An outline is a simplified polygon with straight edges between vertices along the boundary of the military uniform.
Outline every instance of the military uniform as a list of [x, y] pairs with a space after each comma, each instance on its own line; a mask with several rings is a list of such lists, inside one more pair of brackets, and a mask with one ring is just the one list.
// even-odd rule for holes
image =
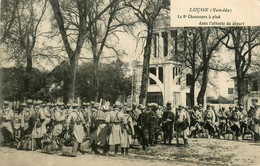
[[215, 114], [213, 110], [211, 109], [209, 105], [208, 104], [206, 111], [205, 109], [204, 118], [204, 127], [206, 130], [208, 138], [211, 136], [214, 136], [215, 130]]
[[184, 140], [184, 146], [188, 146], [188, 138], [189, 132], [190, 120], [189, 113], [182, 107], [184, 106], [179, 106], [179, 109], [176, 120], [176, 132], [177, 130], [176, 138], [177, 144], [179, 144], [178, 135], [181, 134]]
[[190, 124], [192, 131], [191, 129], [192, 135], [192, 136], [196, 138], [198, 133], [202, 131], [202, 127], [203, 119], [202, 113], [199, 110], [198, 106], [195, 106], [194, 110], [191, 114], [191, 126]]
[[162, 127], [164, 135], [164, 142], [165, 146], [166, 144], [167, 139], [169, 144], [171, 144], [172, 139], [173, 135], [173, 126], [175, 118], [175, 116], [171, 109], [171, 103], [167, 103], [167, 108], [165, 112], [163, 112], [162, 119]]
[[138, 127], [138, 132], [140, 132], [139, 134], [141, 138], [142, 149], [145, 150], [148, 146], [149, 148], [149, 126], [148, 128], [149, 122], [149, 113], [146, 111], [144, 106], [142, 106], [139, 108], [143, 111], [142, 112], [139, 116], [137, 123]]
[[121, 145], [120, 143], [122, 154], [128, 154], [128, 149], [133, 142], [132, 136], [136, 133], [134, 133], [134, 128], [132, 118], [128, 113], [132, 110], [128, 108], [127, 110], [126, 108], [126, 114], [123, 116], [125, 116], [123, 120], [123, 125], [121, 139]]
[[150, 106], [152, 107], [151, 110], [148, 115], [149, 117], [148, 122], [149, 138], [149, 143], [150, 145], [154, 145], [156, 141], [155, 138], [156, 133], [157, 135], [158, 130], [158, 126], [159, 118], [157, 114], [156, 115], [156, 110], [154, 109], [156, 109], [154, 105]]
[[13, 122], [14, 114], [12, 109], [11, 108], [10, 103], [6, 102], [4, 102], [5, 108], [3, 109], [2, 116], [3, 120], [2, 125], [2, 129], [1, 131], [4, 137], [4, 142], [12, 142], [14, 138]]
[[253, 120], [254, 118], [254, 134], [255, 132], [254, 138], [255, 142], [259, 141], [260, 139], [260, 109], [259, 107], [256, 111]]
[[84, 125], [86, 125], [86, 123], [82, 114], [78, 109], [78, 105], [76, 104], [73, 105], [73, 110], [71, 110], [70, 115], [69, 113], [68, 117], [66, 121], [68, 131], [69, 126], [73, 128], [69, 130], [73, 130], [72, 132], [74, 137], [73, 154], [74, 155], [76, 155], [76, 152], [80, 149], [80, 145], [83, 141], [84, 137], [85, 139]]
[[239, 111], [239, 107], [236, 107], [234, 112], [232, 113], [231, 120], [232, 122], [231, 129], [233, 132], [233, 139], [235, 139], [236, 137], [237, 141], [240, 134], [240, 121], [242, 117], [242, 113]]

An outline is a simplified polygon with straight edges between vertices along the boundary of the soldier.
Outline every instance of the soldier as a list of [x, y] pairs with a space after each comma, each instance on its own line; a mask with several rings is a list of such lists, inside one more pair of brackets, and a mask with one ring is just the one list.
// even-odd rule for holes
[[149, 147], [149, 134], [148, 130], [149, 116], [148, 111], [146, 111], [146, 109], [141, 103], [139, 107], [139, 108], [142, 112], [139, 116], [137, 123], [138, 127], [138, 131], [141, 138], [142, 149], [145, 150]]
[[4, 137], [4, 143], [10, 142], [8, 143], [13, 143], [14, 139], [14, 132], [13, 127], [14, 129], [13, 123], [14, 113], [11, 107], [11, 103], [10, 103], [6, 101], [4, 101], [3, 111], [1, 116], [3, 120], [2, 124], [2, 128], [1, 131]]
[[255, 132], [254, 137], [254, 141], [257, 142], [260, 140], [260, 109], [259, 107], [256, 111], [253, 120], [254, 118], [254, 134]]
[[201, 112], [199, 110], [199, 106], [195, 106], [194, 109], [193, 113], [192, 111], [191, 114], [190, 118], [191, 120], [191, 125], [190, 125], [193, 130], [191, 132], [191, 136], [194, 136], [192, 137], [197, 138], [197, 134], [202, 130], [203, 117]]
[[123, 126], [121, 138], [121, 145], [120, 143], [121, 149], [121, 154], [124, 155], [128, 155], [128, 149], [132, 143], [133, 142], [132, 138], [135, 133], [134, 132], [134, 128], [132, 118], [129, 113], [131, 112], [131, 108], [128, 107], [126, 110], [125, 117], [124, 116]]
[[131, 115], [133, 122], [134, 130], [136, 131], [134, 137], [134, 142], [136, 138], [137, 138], [140, 143], [140, 135], [137, 134], [141, 132], [138, 132], [138, 128], [137, 123], [140, 113], [141, 115], [141, 111], [138, 107], [137, 109], [137, 105], [138, 104], [134, 103], [132, 105], [132, 110], [130, 115]]
[[84, 127], [86, 124], [86, 123], [82, 114], [79, 110], [79, 105], [75, 103], [73, 105], [73, 109], [68, 116], [67, 121], [66, 119], [67, 129], [68, 131], [71, 126], [71, 129], [69, 130], [73, 130], [73, 149], [72, 156], [77, 156], [77, 152], [80, 150], [80, 146], [83, 141], [84, 137], [85, 139]]
[[58, 102], [56, 107], [54, 115], [54, 127], [52, 132], [53, 140], [55, 143], [55, 144], [59, 145], [60, 148], [63, 144], [63, 137], [65, 124], [65, 120], [67, 117], [66, 113], [65, 112], [62, 108], [64, 104], [60, 102]]
[[172, 103], [171, 102], [167, 102], [166, 106], [166, 110], [167, 111], [163, 112], [162, 119], [162, 127], [164, 135], [164, 145], [166, 145], [166, 144], [167, 139], [170, 146], [172, 140], [173, 134], [173, 126], [175, 118], [175, 116], [173, 112], [172, 111], [172, 105], [171, 107]]
[[41, 140], [43, 136], [47, 133], [47, 130], [46, 125], [51, 121], [50, 116], [51, 118], [51, 114], [45, 109], [44, 109], [41, 107], [42, 101], [38, 100], [40, 101], [38, 101], [34, 103], [35, 107], [34, 106], [35, 118], [35, 124], [32, 133], [33, 140], [35, 145], [37, 146], [33, 147], [35, 151], [38, 148], [42, 148]]
[[233, 132], [233, 140], [235, 140], [236, 139], [237, 141], [240, 134], [240, 121], [242, 117], [242, 114], [239, 110], [239, 106], [236, 106], [235, 109], [232, 114], [231, 118], [232, 126], [231, 124], [231, 129]]
[[221, 135], [224, 137], [225, 132], [226, 134], [227, 126], [227, 117], [226, 112], [224, 107], [222, 107], [221, 109], [220, 107], [219, 116], [219, 126], [218, 137], [220, 138]]
[[189, 128], [190, 124], [190, 120], [189, 113], [186, 111], [182, 105], [179, 105], [179, 108], [177, 109], [176, 124], [176, 130], [177, 132], [176, 137], [177, 145], [179, 145], [179, 141], [178, 137], [180, 133], [181, 134], [183, 138], [184, 142], [184, 146], [187, 147], [189, 146], [188, 141]]
[[244, 109], [243, 106], [239, 106], [239, 111], [241, 112], [240, 127], [240, 131], [242, 135], [242, 140], [244, 140], [244, 137], [245, 135], [248, 131], [248, 120], [247, 113]]
[[82, 113], [86, 122], [87, 122], [87, 126], [86, 133], [88, 137], [90, 134], [90, 129], [91, 119], [90, 121], [91, 111], [90, 104], [88, 101], [87, 103], [83, 103], [82, 106], [83, 106], [82, 111]]
[[122, 131], [121, 129], [121, 125], [124, 120], [124, 114], [120, 109], [120, 107], [121, 103], [117, 101], [115, 104], [114, 110], [110, 112], [110, 119], [112, 127], [111, 128], [111, 133], [109, 137], [109, 145], [115, 146], [115, 150], [114, 155], [115, 156], [117, 155], [119, 146], [120, 146], [121, 140]]
[[159, 119], [156, 113], [156, 111], [157, 107], [155, 103], [152, 103], [148, 104], [148, 109], [149, 115], [148, 113], [149, 118], [148, 121], [149, 137], [149, 144], [152, 146], [156, 145], [155, 144], [155, 136], [158, 129], [158, 123]]
[[204, 113], [204, 127], [206, 130], [206, 131], [208, 138], [210, 138], [214, 136], [215, 130], [215, 114], [213, 110], [211, 109], [210, 105], [207, 105], [207, 108]]

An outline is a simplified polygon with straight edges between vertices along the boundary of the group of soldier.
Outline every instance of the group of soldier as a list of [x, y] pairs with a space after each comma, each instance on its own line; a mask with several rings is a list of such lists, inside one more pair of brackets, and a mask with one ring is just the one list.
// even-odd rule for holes
[[197, 137], [204, 133], [208, 138], [225, 136], [225, 134], [233, 134], [233, 139], [237, 139], [242, 133], [242, 140], [246, 134], [253, 134], [255, 141], [259, 141], [260, 127], [260, 109], [251, 107], [249, 111], [245, 111], [242, 106], [238, 106], [234, 107], [230, 106], [228, 110], [224, 108], [217, 110], [212, 106], [208, 105], [204, 111], [201, 105], [195, 106], [193, 110], [189, 110], [180, 104], [175, 110], [170, 101], [164, 106], [160, 106], [156, 103], [149, 103], [145, 106], [141, 104], [137, 105], [134, 103], [130, 106], [126, 103], [116, 102], [112, 106], [108, 101], [103, 104], [94, 102], [80, 104], [78, 103], [65, 104], [61, 102], [53, 103], [44, 103], [41, 101], [33, 101], [29, 99], [26, 103], [21, 103], [18, 113], [18, 117], [19, 126], [14, 128], [14, 113], [10, 102], [5, 101], [1, 116], [2, 121], [1, 126], [1, 131], [5, 141], [14, 142], [17, 149], [32, 150], [40, 149], [48, 153], [52, 153], [56, 151], [62, 151], [64, 155], [77, 156], [77, 152], [82, 152], [81, 143], [88, 141], [93, 153], [98, 154], [101, 146], [104, 155], [108, 155], [110, 147], [114, 147], [114, 156], [118, 155], [119, 148], [120, 146], [122, 155], [128, 155], [129, 148], [137, 142], [141, 144], [144, 151], [150, 146], [153, 146], [161, 142], [165, 145], [171, 145], [173, 137], [176, 136], [177, 145], [179, 145], [179, 136], [183, 137], [184, 146], [188, 148], [188, 137]]

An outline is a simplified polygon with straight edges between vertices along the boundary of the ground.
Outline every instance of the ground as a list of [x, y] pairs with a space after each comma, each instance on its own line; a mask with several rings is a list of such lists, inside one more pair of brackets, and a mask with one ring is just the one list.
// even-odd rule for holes
[[5, 147], [0, 147], [0, 161], [1, 165], [47, 165], [93, 165], [111, 166], [132, 165], [136, 166], [149, 165], [155, 166], [182, 165], [247, 165], [260, 165], [260, 143], [255, 143], [248, 141], [237, 141], [214, 139], [205, 139], [202, 138], [198, 139], [189, 139], [190, 148], [186, 148], [182, 146], [176, 146], [175, 144], [168, 146], [159, 145], [151, 147], [146, 151], [141, 150], [139, 145], [130, 150], [129, 156], [123, 156], [113, 157], [111, 151], [108, 157], [100, 155], [95, 155], [91, 154], [90, 150], [86, 145], [82, 147], [85, 148], [85, 155], [80, 154], [76, 157], [66, 157], [62, 156], [58, 153], [53, 155], [42, 153], [39, 151], [19, 151], [13, 148]]

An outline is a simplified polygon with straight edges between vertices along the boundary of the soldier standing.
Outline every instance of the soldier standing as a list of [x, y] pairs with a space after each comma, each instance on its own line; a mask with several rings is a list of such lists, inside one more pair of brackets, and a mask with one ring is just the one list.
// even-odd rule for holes
[[125, 116], [123, 121], [123, 125], [121, 141], [120, 147], [121, 145], [121, 151], [122, 155], [128, 155], [128, 149], [132, 143], [132, 138], [134, 134], [134, 128], [133, 123], [131, 115], [130, 117], [131, 108], [126, 108], [126, 112], [124, 116]]
[[244, 109], [243, 106], [239, 106], [239, 111], [241, 112], [240, 127], [240, 131], [242, 135], [242, 140], [244, 140], [244, 137], [245, 135], [248, 131], [248, 118], [247, 113]]
[[164, 145], [166, 145], [167, 139], [169, 144], [170, 145], [172, 140], [173, 134], [173, 127], [175, 116], [173, 112], [172, 111], [172, 105], [171, 107], [172, 103], [171, 102], [167, 102], [166, 106], [166, 110], [167, 111], [163, 112], [162, 119], [162, 127], [164, 135]]
[[122, 130], [121, 129], [121, 123], [123, 122], [124, 118], [124, 114], [120, 109], [121, 103], [117, 101], [114, 108], [110, 113], [111, 128], [111, 133], [109, 137], [109, 145], [115, 146], [115, 150], [114, 155], [115, 156], [117, 155], [118, 151], [121, 141]]
[[236, 139], [237, 141], [240, 134], [240, 122], [242, 115], [242, 114], [239, 110], [239, 106], [236, 106], [234, 112], [232, 113], [231, 120], [232, 122], [231, 129], [233, 132], [233, 140], [235, 140]]
[[199, 106], [195, 106], [194, 109], [194, 110], [191, 114], [191, 118], [190, 116], [191, 121], [191, 125], [190, 125], [193, 130], [191, 131], [191, 135], [195, 138], [197, 138], [197, 134], [202, 130], [203, 117], [201, 112], [199, 110]]
[[256, 108], [258, 109], [256, 111], [253, 120], [254, 118], [254, 134], [255, 132], [254, 137], [254, 141], [257, 142], [260, 140], [260, 108]]
[[187, 147], [189, 146], [188, 141], [189, 128], [190, 124], [190, 119], [189, 114], [184, 108], [181, 104], [177, 110], [176, 127], [177, 134], [176, 135], [177, 146], [178, 144], [179, 146], [179, 142], [178, 138], [179, 134], [181, 134], [183, 138], [184, 142], [184, 146]]
[[215, 132], [215, 114], [213, 110], [211, 109], [210, 105], [207, 105], [206, 112], [205, 110], [204, 117], [204, 123], [205, 123], [204, 127], [206, 130], [206, 131], [208, 138], [213, 137]]
[[52, 132], [53, 140], [54, 141], [61, 147], [63, 144], [63, 132], [65, 125], [64, 127], [65, 123], [64, 125], [65, 120], [67, 117], [66, 113], [62, 109], [63, 103], [57, 103], [57, 104], [54, 115], [54, 127]]
[[2, 126], [2, 130], [1, 130], [4, 137], [4, 143], [10, 142], [8, 143], [13, 143], [14, 139], [13, 123], [14, 113], [11, 107], [11, 103], [10, 103], [6, 101], [4, 101], [4, 105], [2, 115], [1, 117], [3, 118]]
[[137, 123], [138, 127], [138, 133], [139, 131], [138, 135], [140, 135], [141, 139], [142, 149], [145, 150], [149, 147], [149, 134], [148, 130], [149, 116], [148, 112], [147, 112], [145, 107], [141, 104], [140, 104], [139, 108], [142, 112], [139, 116]]
[[155, 103], [150, 103], [152, 104], [148, 104], [149, 119], [148, 121], [149, 137], [149, 144], [152, 146], [156, 145], [155, 144], [155, 136], [158, 129], [158, 123], [159, 119], [157, 113], [156, 115], [156, 111], [157, 107]]
[[66, 119], [67, 126], [67, 130], [69, 130], [69, 126], [71, 126], [73, 131], [73, 149], [72, 156], [76, 156], [78, 151], [80, 148], [81, 143], [82, 143], [85, 136], [84, 129], [84, 125], [86, 125], [86, 123], [82, 114], [79, 110], [79, 108], [78, 104], [74, 103], [73, 105], [73, 109], [68, 116], [67, 121]]

